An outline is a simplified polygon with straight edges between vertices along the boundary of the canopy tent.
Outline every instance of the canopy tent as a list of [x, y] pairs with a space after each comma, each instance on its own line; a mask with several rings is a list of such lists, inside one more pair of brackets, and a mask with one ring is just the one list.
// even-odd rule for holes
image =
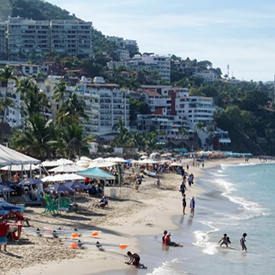
[[25, 164], [23, 165], [7, 165], [3, 167], [0, 168], [0, 170], [3, 170], [8, 171], [6, 170], [15, 171], [19, 171], [23, 170], [26, 171], [40, 169], [38, 166], [39, 165]]
[[97, 167], [93, 167], [95, 168], [90, 168], [86, 170], [77, 173], [77, 174], [85, 177], [90, 178], [104, 180], [115, 180], [115, 176], [112, 175], [101, 169]]
[[36, 164], [40, 163], [40, 160], [33, 158], [18, 152], [10, 148], [0, 145], [0, 166], [11, 165], [17, 165], [32, 164]]

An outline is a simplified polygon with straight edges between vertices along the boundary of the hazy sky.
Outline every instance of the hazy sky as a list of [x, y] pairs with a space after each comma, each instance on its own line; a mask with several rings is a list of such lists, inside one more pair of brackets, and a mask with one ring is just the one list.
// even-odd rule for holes
[[94, 27], [104, 34], [137, 40], [141, 52], [153, 52], [159, 54], [174, 54], [183, 58], [212, 61], [214, 67], [220, 67], [223, 73], [227, 74], [227, 65], [230, 66], [230, 76], [234, 75], [237, 79], [244, 80], [264, 81], [273, 80], [275, 71], [275, 0], [198, 0], [194, 1], [180, 0], [64, 0], [49, 0], [47, 1], [67, 10], [84, 20], [93, 22]]

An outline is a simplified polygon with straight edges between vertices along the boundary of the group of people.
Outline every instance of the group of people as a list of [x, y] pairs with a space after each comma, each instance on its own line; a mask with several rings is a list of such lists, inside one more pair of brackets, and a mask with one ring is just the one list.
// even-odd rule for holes
[[[218, 243], [221, 245], [219, 246], [225, 245], [227, 248], [228, 246], [231, 242], [229, 236], [228, 238], [227, 234], [224, 234], [224, 235], [220, 241]], [[246, 233], [243, 233], [242, 238], [240, 240], [240, 244], [242, 248], [242, 251], [247, 251], [247, 248], [245, 243], [246, 241], [246, 239], [245, 239], [247, 235]]]
[[[182, 198], [183, 214], [184, 215], [186, 214], [185, 211], [187, 205], [185, 192], [186, 190], [187, 189], [185, 184], [186, 180], [186, 176], [184, 174], [182, 183], [181, 183], [179, 192], [183, 193], [182, 194]], [[195, 205], [195, 200], [193, 196], [192, 199], [190, 201], [190, 213], [192, 217], [194, 215]], [[193, 185], [194, 175], [191, 173], [188, 178], [189, 185], [190, 187], [192, 183]]]

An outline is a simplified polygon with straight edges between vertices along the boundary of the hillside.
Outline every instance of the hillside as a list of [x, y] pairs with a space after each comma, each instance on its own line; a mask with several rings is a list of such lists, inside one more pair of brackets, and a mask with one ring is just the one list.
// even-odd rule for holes
[[8, 16], [16, 17], [19, 16], [23, 18], [30, 18], [36, 20], [45, 20], [58, 19], [69, 20], [78, 19], [73, 13], [72, 15], [66, 10], [60, 8], [60, 7], [51, 4], [45, 1], [37, 0], [0, 0], [0, 4], [1, 8], [0, 13], [0, 20], [3, 21], [7, 20]]

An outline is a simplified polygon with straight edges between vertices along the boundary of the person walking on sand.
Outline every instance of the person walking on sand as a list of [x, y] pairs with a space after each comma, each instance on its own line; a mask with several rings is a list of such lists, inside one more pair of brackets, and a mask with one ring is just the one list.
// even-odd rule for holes
[[3, 218], [1, 219], [0, 220], [0, 253], [2, 253], [2, 250], [1, 249], [3, 244], [4, 248], [4, 252], [7, 252], [6, 248], [7, 246], [7, 240], [8, 226], [6, 222], [5, 223]]
[[158, 178], [156, 182], [157, 189], [160, 189], [160, 179]]
[[194, 197], [192, 197], [192, 199], [190, 201], [190, 215], [193, 216], [194, 216], [195, 202]]
[[183, 205], [183, 215], [185, 215], [186, 201], [186, 197], [184, 193], [183, 195], [182, 203]]
[[182, 182], [181, 186], [180, 184], [180, 188], [179, 192], [183, 193], [182, 194], [182, 197], [185, 193], [186, 187], [184, 182]]
[[242, 246], [242, 251], [247, 251], [247, 248], [245, 244], [246, 240], [245, 239], [247, 235], [245, 232], [240, 240], [241, 248]]

